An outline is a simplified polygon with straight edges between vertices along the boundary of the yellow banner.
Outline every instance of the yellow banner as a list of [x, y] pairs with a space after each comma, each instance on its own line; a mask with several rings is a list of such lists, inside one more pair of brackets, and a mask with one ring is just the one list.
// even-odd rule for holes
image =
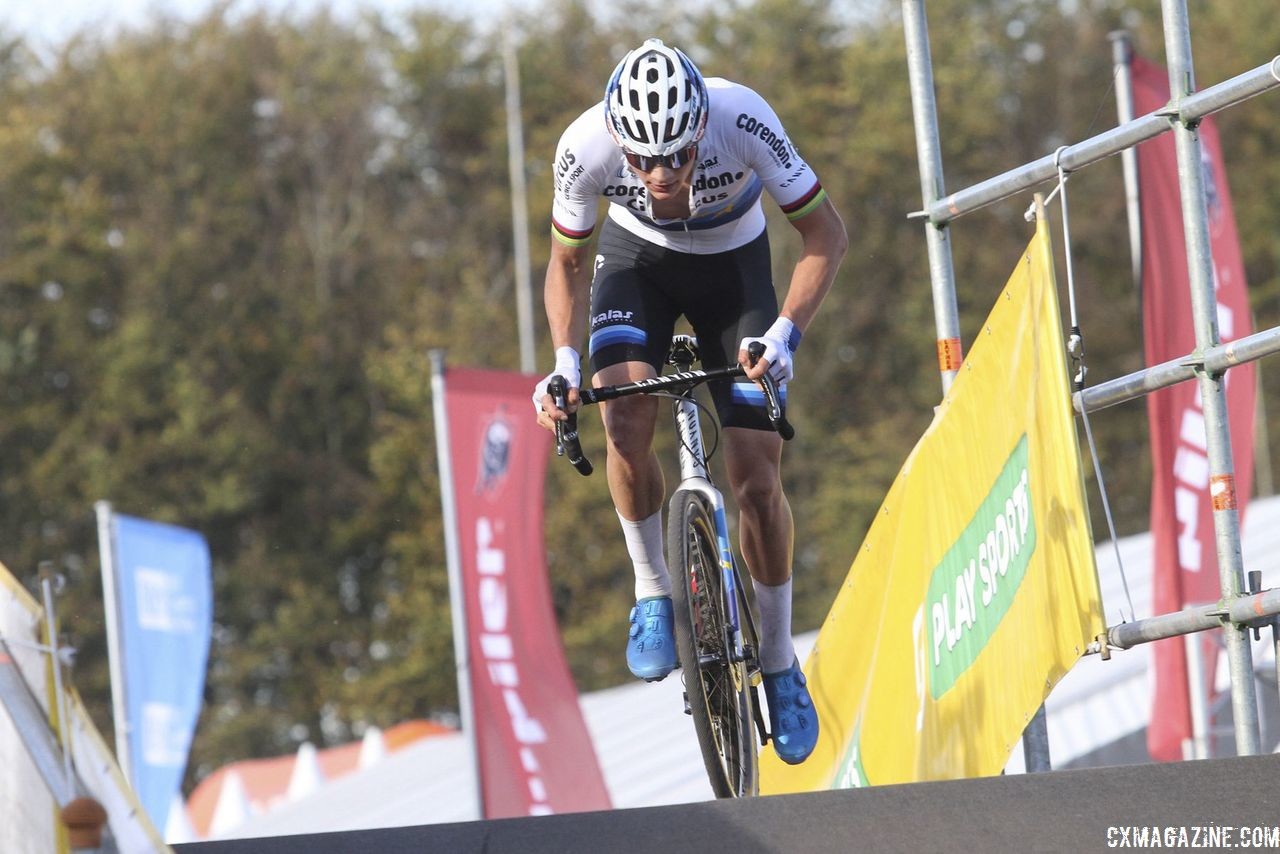
[[1027, 723], [1056, 684], [1104, 627], [1069, 386], [1048, 230], [1044, 219], [988, 318], [933, 421], [904, 464], [869, 531], [804, 667], [820, 718], [821, 736], [814, 754], [801, 766], [784, 766], [770, 750], [762, 751], [761, 790], [765, 794], [993, 775], [1001, 771]]

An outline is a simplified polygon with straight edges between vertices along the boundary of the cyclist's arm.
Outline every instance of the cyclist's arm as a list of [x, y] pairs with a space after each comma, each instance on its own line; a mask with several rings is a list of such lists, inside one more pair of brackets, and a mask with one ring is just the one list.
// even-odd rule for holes
[[780, 315], [789, 318], [802, 333], [808, 328], [830, 288], [848, 248], [848, 236], [841, 218], [828, 196], [815, 210], [791, 222], [801, 236], [803, 244]]
[[[590, 284], [589, 248], [584, 245], [569, 245], [554, 237], [551, 241], [551, 251], [544, 284], [544, 302], [553, 348], [571, 347], [576, 351], [584, 337]], [[550, 395], [546, 393], [541, 400], [541, 411], [538, 416], [539, 423], [548, 428], [552, 427], [552, 419], [560, 420], [565, 417], [556, 407]], [[569, 390], [567, 401], [568, 412], [574, 412], [579, 402], [579, 393], [577, 387]]]
[[590, 248], [584, 245], [570, 246], [553, 237], [544, 287], [544, 303], [549, 325], [553, 349], [568, 346], [577, 350], [584, 339], [590, 286]]
[[[825, 199], [808, 214], [790, 221], [802, 237], [802, 247], [780, 315], [789, 319], [802, 334], [808, 328], [830, 288], [848, 247], [848, 237], [842, 220], [829, 198]], [[769, 362], [762, 360], [752, 367], [745, 350], [739, 352], [738, 362], [746, 369], [746, 376], [751, 379], [759, 379], [769, 367]]]
[[[841, 219], [814, 173], [791, 142], [773, 108], [757, 92], [737, 84], [726, 84], [723, 95], [742, 113], [727, 139], [735, 156], [754, 170], [788, 219], [800, 234], [803, 242], [802, 253], [795, 267], [780, 316], [790, 320], [801, 334], [808, 328], [831, 285], [847, 249], [848, 239]], [[766, 363], [748, 369], [748, 376], [755, 380], [765, 371]], [[748, 361], [744, 350], [739, 355], [739, 362], [746, 367]]]

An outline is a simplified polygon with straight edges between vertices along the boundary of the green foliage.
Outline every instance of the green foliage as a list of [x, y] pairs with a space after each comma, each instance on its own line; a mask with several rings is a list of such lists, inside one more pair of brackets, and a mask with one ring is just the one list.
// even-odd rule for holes
[[[122, 512], [199, 528], [210, 539], [215, 563], [216, 623], [206, 706], [194, 747], [193, 777], [233, 758], [287, 752], [304, 738], [328, 744], [411, 716], [450, 716], [457, 706], [426, 353], [443, 347], [450, 363], [513, 369], [517, 362], [501, 36], [460, 13], [418, 12], [402, 20], [231, 16], [220, 6], [189, 27], [167, 23], [108, 39], [82, 33], [47, 61], [0, 35], [0, 554], [0, 559], [29, 581], [39, 560], [56, 559], [71, 578], [62, 616], [81, 652], [76, 680], [104, 730], [110, 716], [92, 502], [106, 497]], [[885, 492], [939, 400], [932, 299], [922, 225], [905, 217], [921, 205], [900, 9], [896, 3], [759, 0], [655, 10], [634, 0], [597, 19], [582, 0], [552, 0], [516, 20], [535, 272], [547, 261], [553, 147], [566, 124], [596, 102], [620, 53], [653, 33], [681, 46], [710, 74], [743, 81], [769, 98], [844, 216], [852, 244], [840, 277], [802, 350], [791, 410], [800, 435], [786, 450], [787, 487], [796, 518], [796, 629], [820, 623]], [[1159, 5], [1043, 0], [934, 0], [928, 4], [947, 186], [957, 190], [1114, 125], [1108, 30], [1132, 26], [1140, 50], [1159, 60]], [[553, 464], [546, 489], [552, 590], [572, 670], [584, 690], [625, 680], [621, 645], [632, 580], [604, 482]], [[1117, 159], [1075, 175], [1070, 189], [1079, 298], [1094, 382], [1142, 366]], [[1274, 105], [1265, 96], [1223, 114], [1220, 123], [1259, 328], [1280, 309], [1280, 210], [1267, 190], [1280, 180]], [[962, 219], [950, 228], [962, 329], [969, 341], [1029, 236], [1023, 196]], [[1192, 4], [1201, 84], [1234, 76], [1271, 58], [1280, 35], [1271, 3]], [[1094, 420], [1122, 534], [1145, 528], [1148, 470], [1144, 408], [1139, 404], [1112, 409]], [[785, 289], [800, 241], [772, 210], [775, 279]], [[602, 462], [604, 441], [597, 416], [584, 418], [586, 450]]]

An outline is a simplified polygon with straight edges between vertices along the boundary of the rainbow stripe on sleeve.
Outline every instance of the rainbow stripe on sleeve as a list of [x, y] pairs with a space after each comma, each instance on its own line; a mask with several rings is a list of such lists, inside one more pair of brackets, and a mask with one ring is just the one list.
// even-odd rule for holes
[[820, 183], [815, 182], [811, 190], [799, 199], [787, 205], [779, 206], [789, 221], [795, 221], [809, 214], [825, 200], [827, 196]]
[[558, 223], [552, 218], [552, 234], [560, 242], [571, 247], [579, 247], [587, 244], [594, 230], [594, 226], [583, 230], [575, 230], [566, 228]]

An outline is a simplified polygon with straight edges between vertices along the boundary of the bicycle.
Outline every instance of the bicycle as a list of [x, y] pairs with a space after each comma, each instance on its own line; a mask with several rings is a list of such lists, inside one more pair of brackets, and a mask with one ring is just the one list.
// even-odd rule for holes
[[[758, 699], [762, 673], [758, 657], [758, 636], [748, 597], [730, 543], [723, 497], [711, 480], [708, 465], [717, 445], [706, 452], [699, 411], [707, 408], [693, 397], [693, 389], [710, 380], [731, 379], [745, 375], [741, 365], [707, 371], [691, 368], [698, 358], [695, 338], [676, 334], [667, 360], [676, 373], [619, 385], [580, 390], [581, 404], [588, 405], [640, 393], [672, 398], [673, 418], [677, 434], [681, 481], [670, 499], [666, 541], [668, 564], [673, 576], [674, 623], [678, 655], [685, 686], [686, 714], [690, 714], [713, 791], [720, 798], [751, 796], [758, 793], [757, 751], [753, 742], [752, 723], [762, 748], [770, 739]], [[566, 421], [556, 421], [557, 455], [566, 455], [580, 474], [589, 475], [594, 469], [581, 450], [575, 413]], [[776, 384], [766, 374], [763, 384], [770, 423], [787, 440], [795, 434], [785, 416]], [[559, 376], [551, 379], [548, 390], [559, 408], [566, 409], [567, 383]], [[753, 365], [763, 353], [763, 345], [756, 342], [747, 349]]]

